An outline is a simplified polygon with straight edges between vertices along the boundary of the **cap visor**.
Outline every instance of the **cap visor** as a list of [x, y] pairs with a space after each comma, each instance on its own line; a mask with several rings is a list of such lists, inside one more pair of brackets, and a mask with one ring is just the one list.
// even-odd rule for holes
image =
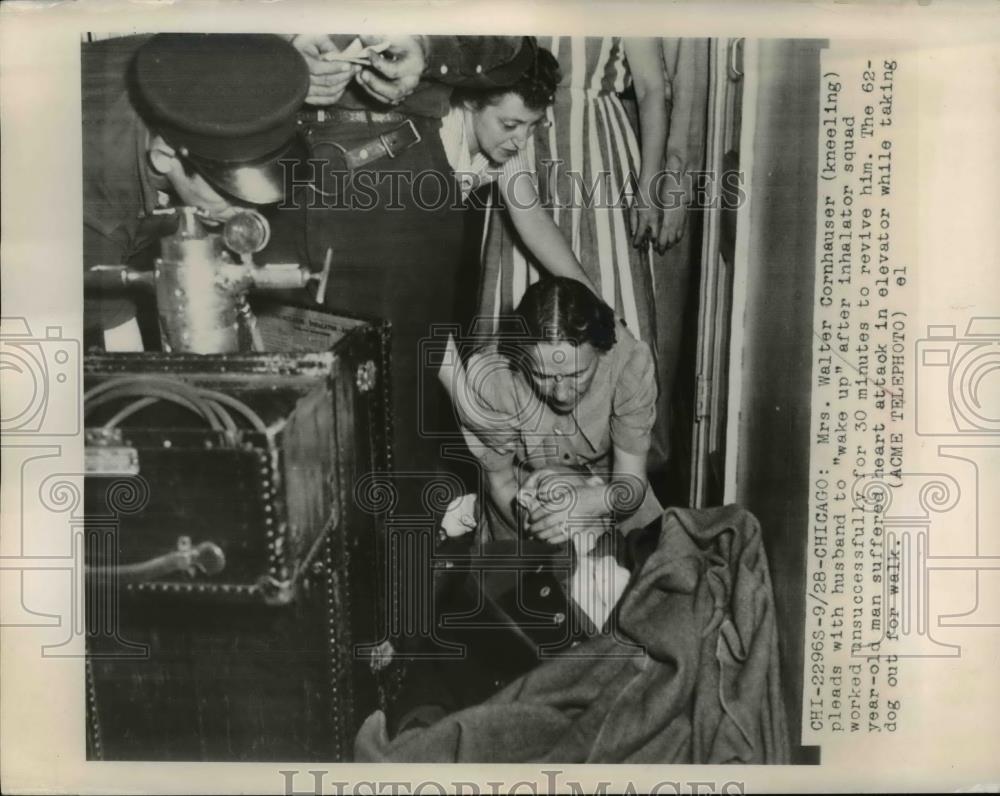
[[189, 156], [190, 161], [201, 175], [215, 187], [237, 199], [253, 204], [263, 205], [280, 202], [284, 198], [286, 182], [290, 182], [291, 173], [286, 178], [286, 169], [292, 169], [295, 162], [305, 159], [307, 151], [299, 136], [294, 136], [287, 146], [275, 153], [254, 161], [231, 163], [215, 161]]

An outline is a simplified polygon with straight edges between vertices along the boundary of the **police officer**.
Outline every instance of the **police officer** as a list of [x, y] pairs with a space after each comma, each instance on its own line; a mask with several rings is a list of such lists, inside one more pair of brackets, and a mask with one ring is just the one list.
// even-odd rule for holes
[[[282, 162], [302, 154], [295, 116], [309, 89], [309, 74], [303, 58], [285, 39], [272, 35], [206, 34], [163, 34], [154, 36], [120, 37], [84, 45], [82, 54], [84, 267], [100, 264], [129, 264], [140, 267], [155, 254], [155, 242], [170, 229], [171, 217], [155, 212], [166, 205], [198, 206], [211, 216], [224, 219], [242, 205], [263, 205], [280, 201], [284, 187]], [[112, 350], [142, 349], [134, 302], [127, 296], [94, 296], [85, 298], [86, 343]]]

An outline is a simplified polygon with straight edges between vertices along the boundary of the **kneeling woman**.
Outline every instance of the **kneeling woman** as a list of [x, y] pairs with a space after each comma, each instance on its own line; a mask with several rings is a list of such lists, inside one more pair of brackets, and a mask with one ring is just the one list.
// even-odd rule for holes
[[[422, 639], [421, 660], [413, 662], [391, 723], [397, 730], [433, 722], [448, 712], [479, 703], [540, 663], [542, 655], [568, 650], [585, 637], [604, 631], [630, 575], [598, 540], [615, 541], [614, 527], [622, 533], [657, 520], [663, 512], [646, 481], [645, 466], [655, 414], [656, 388], [652, 356], [647, 343], [636, 341], [608, 307], [577, 279], [552, 276], [529, 286], [515, 313], [517, 335], [503, 336], [472, 356], [463, 367], [454, 347], [440, 372], [455, 405], [468, 446], [483, 465], [483, 520], [477, 520], [470, 495], [454, 504], [443, 525], [449, 538], [439, 546], [434, 591], [435, 637]], [[460, 644], [465, 650], [459, 660], [431, 654], [436, 643]], [[466, 532], [475, 530], [481, 537], [476, 545]]]
[[645, 467], [657, 395], [653, 358], [647, 343], [636, 340], [608, 306], [584, 285], [574, 279], [557, 277], [541, 279], [527, 290], [515, 312], [516, 335], [503, 337], [470, 358], [465, 368], [458, 364], [457, 351], [441, 374], [457, 410], [469, 446], [485, 470], [487, 532], [493, 539], [514, 538], [525, 533], [550, 544], [564, 543], [584, 529], [590, 531], [615, 527], [623, 533], [657, 519], [663, 511], [648, 485]]

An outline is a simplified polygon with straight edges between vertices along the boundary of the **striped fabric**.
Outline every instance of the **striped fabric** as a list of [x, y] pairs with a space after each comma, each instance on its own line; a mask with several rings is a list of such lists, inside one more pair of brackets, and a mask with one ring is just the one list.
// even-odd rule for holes
[[[652, 260], [648, 249], [641, 253], [631, 246], [625, 208], [639, 165], [639, 144], [617, 94], [629, 87], [630, 77], [621, 38], [540, 37], [539, 45], [550, 49], [561, 64], [562, 78], [553, 105], [548, 111], [549, 126], [538, 129], [528, 148], [528, 159], [537, 168], [541, 200], [569, 241], [586, 272], [599, 287], [603, 298], [623, 318], [635, 336], [654, 346]], [[510, 311], [539, 274], [537, 263], [520, 245], [509, 222], [497, 208], [489, 208], [483, 241], [483, 286], [479, 314], [495, 317]]]

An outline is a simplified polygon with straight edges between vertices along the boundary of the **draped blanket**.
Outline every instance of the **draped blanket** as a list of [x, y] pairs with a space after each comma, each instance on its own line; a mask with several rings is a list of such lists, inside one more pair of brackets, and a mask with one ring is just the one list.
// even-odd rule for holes
[[779, 672], [777, 632], [771, 582], [758, 521], [738, 505], [702, 510], [670, 509], [665, 513], [660, 534], [646, 540], [647, 548], [615, 613], [602, 633], [542, 663], [481, 704], [454, 713], [427, 727], [409, 729], [389, 740], [382, 712], [372, 713], [355, 738], [356, 761], [488, 763], [788, 763], [789, 747]]

